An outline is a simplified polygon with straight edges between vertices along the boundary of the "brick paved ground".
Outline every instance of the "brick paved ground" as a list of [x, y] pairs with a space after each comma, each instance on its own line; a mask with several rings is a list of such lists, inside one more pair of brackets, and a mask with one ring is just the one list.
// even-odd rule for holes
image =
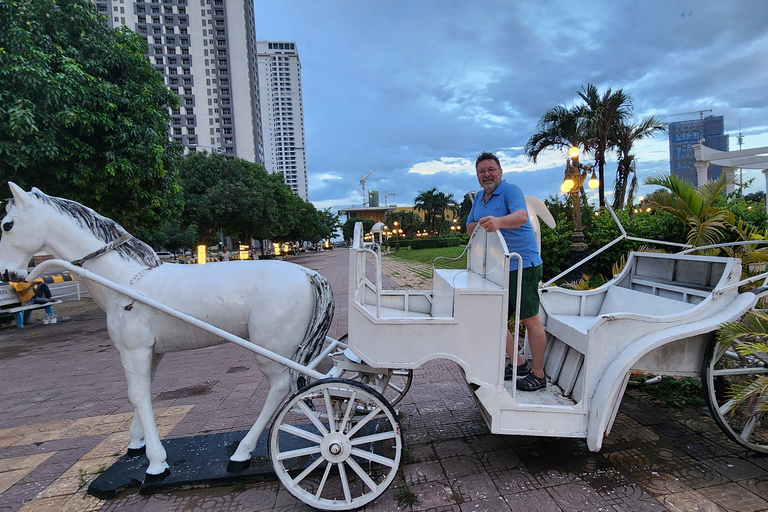
[[[508, 510], [584, 511], [589, 510], [768, 510], [768, 457], [746, 452], [724, 437], [702, 406], [663, 410], [661, 402], [632, 388], [626, 394], [613, 429], [600, 453], [589, 453], [583, 440], [490, 435], [456, 364], [437, 360], [418, 369], [410, 392], [400, 404], [407, 456], [400, 476], [387, 492], [364, 510], [465, 511]], [[102, 313], [87, 301], [62, 305], [57, 311], [62, 322], [48, 326], [35, 321], [22, 331], [11, 327], [0, 331], [0, 511], [159, 511], [308, 510], [275, 481], [171, 492], [144, 497], [131, 489], [106, 502], [83, 496], [88, 482], [125, 450], [130, 413], [120, 361], [108, 338]], [[160, 366], [153, 392], [161, 437], [169, 438], [250, 428], [263, 403], [266, 386], [250, 354], [234, 345], [167, 355]], [[297, 256], [293, 261], [324, 273], [334, 288], [338, 309], [329, 334], [335, 338], [346, 332], [346, 307], [348, 291], [347, 250]], [[385, 259], [384, 272], [396, 280], [385, 278], [384, 287], [421, 286], [412, 267]], [[397, 505], [406, 488], [413, 492], [416, 502]]]

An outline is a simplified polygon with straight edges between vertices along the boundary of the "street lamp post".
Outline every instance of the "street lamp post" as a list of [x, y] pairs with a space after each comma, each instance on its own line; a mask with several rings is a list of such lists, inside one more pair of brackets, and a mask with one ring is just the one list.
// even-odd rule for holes
[[[584, 243], [584, 238], [580, 207], [580, 192], [585, 182], [587, 182], [588, 187], [594, 190], [600, 185], [591, 164], [586, 166], [579, 163], [579, 150], [575, 147], [571, 147], [568, 153], [569, 157], [566, 166], [564, 180], [561, 186], [561, 191], [572, 195], [573, 207], [574, 230], [572, 236], [572, 242], [569, 247], [569, 252], [570, 266], [585, 258], [588, 246]], [[579, 277], [580, 273], [580, 269], [575, 269], [571, 277]]]
[[399, 233], [403, 231], [399, 229], [399, 225], [398, 221], [394, 221], [393, 223], [394, 227], [394, 232], [396, 236], [396, 248], [395, 250], [396, 252], [400, 250], [399, 239]]

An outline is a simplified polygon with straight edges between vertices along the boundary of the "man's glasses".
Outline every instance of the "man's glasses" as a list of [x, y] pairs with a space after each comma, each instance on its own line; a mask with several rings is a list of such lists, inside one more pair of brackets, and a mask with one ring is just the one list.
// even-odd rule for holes
[[493, 174], [494, 172], [499, 170], [501, 168], [488, 168], [486, 169], [478, 169], [476, 172], [477, 175], [482, 175], [487, 173], [489, 174]]

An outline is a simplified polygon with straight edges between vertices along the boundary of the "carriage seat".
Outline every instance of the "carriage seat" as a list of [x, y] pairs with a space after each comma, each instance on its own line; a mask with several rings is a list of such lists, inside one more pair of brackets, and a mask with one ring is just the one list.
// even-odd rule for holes
[[673, 255], [649, 253], [633, 253], [624, 270], [616, 279], [600, 288], [583, 292], [564, 290], [557, 288], [540, 290], [542, 306], [545, 312], [546, 331], [584, 352], [589, 331], [602, 319], [609, 320], [616, 315], [629, 315], [652, 322], [656, 319], [665, 319], [690, 311], [712, 294], [713, 290], [730, 275], [730, 267], [733, 263], [724, 263], [722, 258], [714, 258], [690, 256], [683, 258]]

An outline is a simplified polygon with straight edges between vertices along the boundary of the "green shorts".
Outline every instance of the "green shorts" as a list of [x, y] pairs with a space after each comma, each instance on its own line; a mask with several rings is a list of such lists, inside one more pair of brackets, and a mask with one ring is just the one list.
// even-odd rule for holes
[[[520, 316], [521, 320], [529, 318], [539, 314], [540, 301], [538, 291], [538, 286], [542, 278], [543, 270], [543, 265], [532, 267], [527, 267], [523, 269], [522, 279], [521, 298]], [[509, 289], [508, 314], [508, 319], [513, 319], [515, 315], [518, 271], [515, 270], [510, 272]]]

